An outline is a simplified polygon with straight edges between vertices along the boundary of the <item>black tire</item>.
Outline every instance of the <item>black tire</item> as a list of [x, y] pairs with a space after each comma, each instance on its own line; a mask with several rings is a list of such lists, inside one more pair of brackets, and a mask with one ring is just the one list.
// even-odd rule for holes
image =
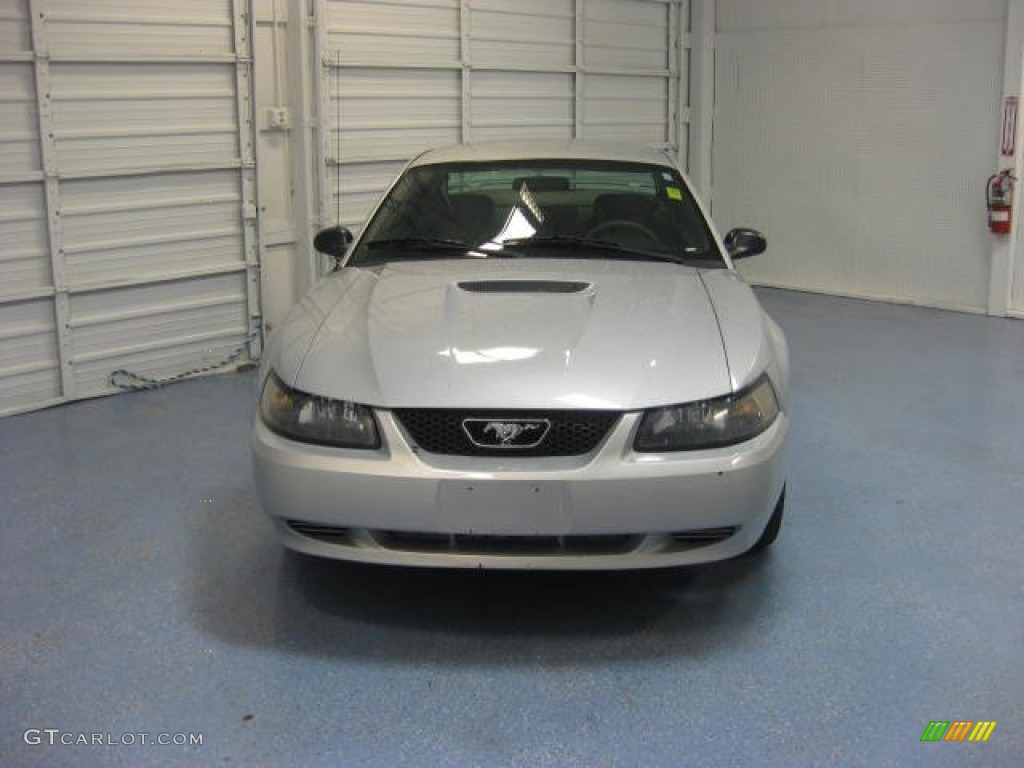
[[784, 486], [771, 517], [765, 529], [762, 534], [752, 547], [748, 550], [747, 554], [752, 555], [763, 551], [772, 545], [778, 537], [781, 527], [783, 518], [785, 503], [785, 496], [786, 490]]

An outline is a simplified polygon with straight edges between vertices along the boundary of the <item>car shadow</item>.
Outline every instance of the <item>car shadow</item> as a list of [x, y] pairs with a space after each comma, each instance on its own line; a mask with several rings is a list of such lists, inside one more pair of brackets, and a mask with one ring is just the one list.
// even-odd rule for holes
[[315, 656], [449, 664], [569, 664], [683, 655], [698, 657], [726, 644], [741, 642], [773, 608], [772, 554], [698, 567], [653, 571], [617, 572], [540, 572], [439, 570], [354, 564], [299, 555], [281, 548], [250, 493], [243, 492], [220, 521], [208, 524], [197, 538], [193, 615], [203, 631], [226, 643]]

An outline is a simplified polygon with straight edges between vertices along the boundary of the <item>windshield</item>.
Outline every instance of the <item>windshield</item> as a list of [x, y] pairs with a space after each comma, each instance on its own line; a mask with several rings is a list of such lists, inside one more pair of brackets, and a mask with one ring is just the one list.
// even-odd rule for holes
[[436, 258], [645, 258], [714, 267], [725, 267], [703, 218], [681, 176], [670, 167], [629, 163], [576, 160], [572, 161], [516, 161], [425, 165], [411, 168], [397, 182], [368, 225], [348, 264], [354, 266], [397, 260]]

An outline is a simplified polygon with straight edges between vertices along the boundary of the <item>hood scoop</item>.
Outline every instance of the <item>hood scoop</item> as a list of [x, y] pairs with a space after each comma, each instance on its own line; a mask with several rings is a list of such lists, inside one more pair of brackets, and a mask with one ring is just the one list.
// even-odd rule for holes
[[593, 287], [589, 282], [538, 280], [488, 280], [486, 281], [468, 281], [456, 283], [461, 290], [473, 293], [516, 294], [572, 294], [581, 293]]

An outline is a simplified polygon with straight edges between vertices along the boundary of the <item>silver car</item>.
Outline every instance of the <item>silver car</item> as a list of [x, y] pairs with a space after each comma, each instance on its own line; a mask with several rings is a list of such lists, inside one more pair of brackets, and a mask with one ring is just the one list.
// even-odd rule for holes
[[357, 239], [341, 226], [319, 232], [315, 247], [336, 259], [336, 269], [307, 295], [271, 337], [260, 375], [261, 394], [251, 433], [258, 495], [285, 546], [311, 555], [384, 564], [510, 569], [633, 569], [705, 563], [764, 549], [778, 534], [784, 508], [788, 352], [783, 335], [733, 268], [732, 260], [764, 251], [765, 239], [753, 229], [735, 229], [721, 241], [679, 168], [666, 153], [599, 142], [507, 142], [464, 145], [427, 152], [410, 163], [387, 192]]

